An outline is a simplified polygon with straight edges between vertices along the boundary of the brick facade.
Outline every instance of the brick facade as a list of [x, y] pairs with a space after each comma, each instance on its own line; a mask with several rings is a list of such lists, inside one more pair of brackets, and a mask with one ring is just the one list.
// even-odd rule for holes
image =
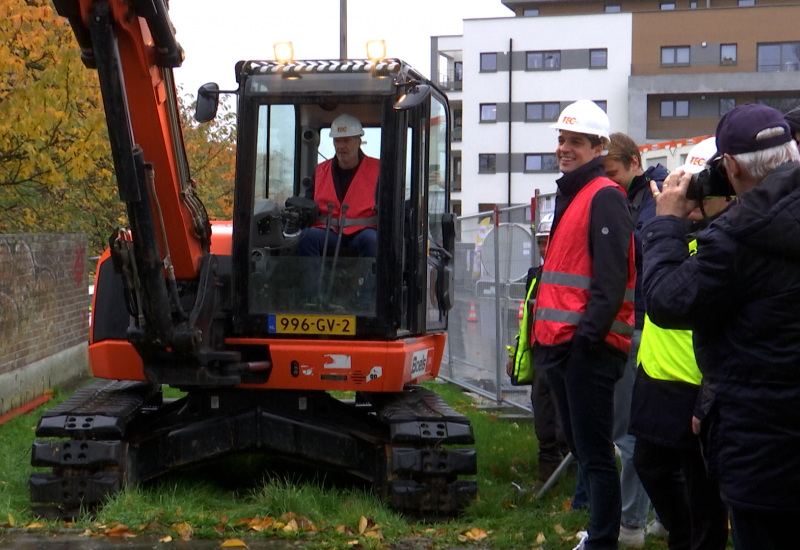
[[84, 234], [0, 234], [0, 375], [10, 373], [86, 342], [88, 337], [88, 322], [87, 239]]

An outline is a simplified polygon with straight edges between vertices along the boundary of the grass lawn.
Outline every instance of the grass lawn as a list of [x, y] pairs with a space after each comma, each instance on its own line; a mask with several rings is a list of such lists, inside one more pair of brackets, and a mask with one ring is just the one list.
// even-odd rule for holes
[[[568, 510], [575, 479], [570, 474], [540, 500], [534, 499], [534, 492], [520, 493], [511, 482], [530, 489], [536, 483], [536, 441], [531, 422], [516, 422], [479, 408], [473, 399], [454, 386], [442, 383], [428, 383], [452, 405], [470, 418], [475, 434], [479, 468], [478, 477], [479, 496], [460, 518], [443, 523], [419, 523], [392, 512], [364, 487], [331, 476], [274, 469], [258, 456], [240, 457], [209, 466], [167, 476], [119, 494], [107, 502], [92, 519], [88, 516], [73, 524], [41, 521], [31, 514], [27, 485], [30, 472], [30, 446], [34, 439], [34, 427], [43, 409], [18, 417], [0, 428], [0, 531], [13, 527], [51, 531], [69, 528], [95, 535], [133, 536], [145, 532], [162, 536], [164, 543], [174, 539], [219, 538], [221, 546], [232, 547], [256, 537], [302, 539], [304, 548], [387, 548], [420, 550], [440, 548], [547, 549], [570, 549], [576, 544], [575, 533], [587, 525], [587, 513]], [[666, 548], [666, 541], [648, 539], [648, 549]], [[52, 405], [67, 396], [58, 394]]]

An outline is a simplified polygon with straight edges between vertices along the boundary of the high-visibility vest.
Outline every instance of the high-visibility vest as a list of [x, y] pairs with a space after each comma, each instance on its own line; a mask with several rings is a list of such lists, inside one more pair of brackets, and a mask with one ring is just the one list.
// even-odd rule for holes
[[320, 163], [315, 170], [314, 199], [318, 204], [320, 217], [312, 226], [317, 227], [325, 227], [328, 214], [328, 203], [333, 204], [330, 223], [332, 228], [337, 232], [339, 227], [342, 208], [342, 204], [348, 205], [345, 215], [343, 233], [347, 235], [352, 234], [366, 227], [377, 227], [377, 212], [375, 208], [375, 197], [377, 181], [379, 174], [379, 160], [371, 157], [365, 156], [361, 161], [342, 202], [338, 199], [333, 180], [331, 167], [333, 159]]
[[[588, 248], [588, 236], [591, 202], [598, 191], [606, 187], [617, 187], [623, 194], [625, 190], [608, 178], [600, 177], [593, 180], [579, 191], [564, 213], [555, 232], [551, 234], [535, 305], [534, 336], [537, 343], [548, 346], [560, 344], [571, 340], [584, 313], [590, 296], [590, 286], [593, 276], [592, 263]], [[635, 256], [633, 235], [631, 235], [628, 258], [626, 289], [623, 302], [605, 338], [607, 343], [625, 353], [629, 353], [635, 322], [634, 304], [635, 284]]]
[[531, 282], [527, 292], [524, 307], [522, 320], [520, 322], [519, 332], [516, 338], [516, 347], [508, 347], [509, 355], [513, 360], [512, 370], [508, 373], [511, 379], [511, 385], [528, 385], [533, 383], [534, 376], [530, 335], [531, 311], [531, 301], [533, 298], [533, 291], [536, 285], [535, 277]]
[[[687, 382], [699, 386], [703, 377], [696, 362], [691, 330], [683, 330], [663, 329], [651, 321], [646, 315], [637, 359], [637, 363], [642, 367], [649, 377], [658, 380]], [[696, 239], [689, 243], [690, 254], [694, 254], [696, 250]]]

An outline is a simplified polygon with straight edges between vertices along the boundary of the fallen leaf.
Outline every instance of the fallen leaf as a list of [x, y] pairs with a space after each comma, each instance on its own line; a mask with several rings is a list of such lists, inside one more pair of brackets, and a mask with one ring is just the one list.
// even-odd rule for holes
[[32, 522], [26, 526], [26, 529], [39, 529], [44, 528], [44, 524], [43, 524], [39, 522]]
[[488, 537], [488, 533], [484, 530], [474, 527], [463, 534], [466, 540], [475, 541], [481, 541]]
[[358, 533], [362, 535], [365, 531], [368, 525], [368, 521], [366, 517], [365, 516], [361, 516], [359, 520], [358, 529]]
[[173, 540], [171, 536], [169, 535], [167, 535], [158, 540], [160, 541], [158, 542], [166, 543], [170, 542]]
[[342, 524], [335, 527], [334, 531], [338, 533], [345, 534], [347, 531], [346, 525]]
[[177, 523], [171, 526], [178, 534], [182, 540], [191, 540], [193, 533], [193, 528], [189, 523], [185, 522]]
[[292, 519], [283, 527], [282, 531], [285, 532], [295, 532], [299, 530], [298, 522], [294, 519]]
[[240, 539], [233, 538], [235, 539], [228, 539], [221, 543], [221, 547], [226, 548], [247, 548], [246, 543]]
[[124, 537], [131, 538], [136, 537], [136, 534], [132, 532], [128, 526], [124, 524], [119, 523], [112, 527], [103, 531], [103, 534], [110, 537]]
[[366, 537], [381, 540], [383, 539], [383, 536], [381, 532], [376, 530], [369, 530], [364, 533], [365, 538]]
[[262, 518], [250, 518], [244, 521], [249, 527], [251, 529], [258, 532], [274, 526], [275, 518], [270, 516]]
[[13, 516], [9, 513], [7, 517], [8, 517], [8, 525], [12, 527], [15, 525], [15, 520]]
[[553, 526], [553, 530], [559, 535], [564, 535], [566, 531], [565, 530], [561, 525], [562, 524], [556, 524]]
[[538, 544], [542, 544], [542, 543], [546, 542], [546, 538], [544, 534], [541, 532], [540, 531], [537, 535], [535, 542]]

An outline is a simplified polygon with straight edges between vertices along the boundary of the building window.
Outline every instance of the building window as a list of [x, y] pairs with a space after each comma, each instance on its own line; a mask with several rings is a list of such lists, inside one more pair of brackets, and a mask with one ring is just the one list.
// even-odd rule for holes
[[590, 68], [607, 68], [607, 56], [608, 54], [607, 49], [591, 49], [590, 52]]
[[755, 6], [755, 0], [738, 0], [738, 6], [741, 7], [746, 7]]
[[621, 4], [606, 4], [605, 7], [605, 13], [620, 13], [621, 11]]
[[595, 104], [599, 106], [603, 111], [607, 113], [607, 101], [605, 100], [593, 100]]
[[480, 122], [497, 122], [497, 104], [491, 103], [493, 104], [480, 104]]
[[526, 122], [555, 121], [557, 120], [560, 112], [560, 102], [537, 102], [535, 103], [526, 103], [526, 109], [525, 114], [526, 118]]
[[720, 63], [723, 65], [732, 65], [736, 63], [737, 59], [737, 44], [722, 44], [720, 47]]
[[676, 3], [673, 1], [662, 1], [660, 4], [660, 10], [664, 11], [671, 10], [675, 10], [676, 8]]
[[756, 103], [770, 106], [784, 113], [788, 112], [796, 107], [800, 106], [800, 100], [796, 97], [772, 97], [768, 98], [757, 98]]
[[496, 154], [479, 154], [479, 173], [486, 174], [492, 174], [496, 173]]
[[454, 69], [454, 80], [458, 82], [463, 80], [463, 61], [455, 61], [453, 65]]
[[526, 53], [526, 70], [560, 70], [561, 52], [559, 51], [531, 51]]
[[539, 14], [539, 9], [534, 8], [530, 8], [528, 9], [524, 9], [523, 12], [523, 16], [527, 17], [530, 16], [538, 16]]
[[661, 102], [660, 110], [662, 118], [679, 118], [677, 117], [685, 118], [689, 116], [689, 100], [666, 100]]
[[736, 105], [735, 98], [719, 98], [719, 116], [722, 116], [733, 109]]
[[559, 172], [556, 155], [552, 153], [539, 153], [537, 154], [525, 154], [525, 165], [524, 172]]
[[690, 63], [690, 46], [673, 46], [671, 47], [661, 47], [661, 65], [664, 66], [687, 65]]
[[698, 5], [696, 0], [691, 0], [689, 3], [689, 8], [691, 9], [695, 9], [699, 6]]
[[497, 55], [496, 51], [491, 53], [480, 53], [480, 72], [497, 72]]
[[796, 71], [800, 69], [800, 42], [788, 42], [784, 43], [758, 44], [757, 49], [757, 71], [762, 72]]

